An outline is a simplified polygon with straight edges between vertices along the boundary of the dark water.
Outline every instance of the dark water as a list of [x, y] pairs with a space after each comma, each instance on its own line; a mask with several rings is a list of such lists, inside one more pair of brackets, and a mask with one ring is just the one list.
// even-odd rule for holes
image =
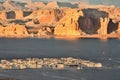
[[0, 59], [22, 58], [31, 57], [35, 57], [39, 58], [46, 57], [73, 57], [85, 59], [97, 62], [101, 62], [103, 64], [104, 68], [100, 69], [94, 69], [88, 68], [81, 70], [72, 69], [58, 70], [51, 70], [47, 69], [39, 70], [10, 70], [0, 71], [0, 76], [6, 77], [10, 77], [17, 78], [21, 80], [120, 80], [120, 40], [116, 39], [110, 39], [106, 41], [104, 41], [96, 39], [87, 39], [69, 40], [65, 40], [47, 39], [40, 39], [34, 38], [32, 39], [29, 38], [25, 39], [0, 39]]

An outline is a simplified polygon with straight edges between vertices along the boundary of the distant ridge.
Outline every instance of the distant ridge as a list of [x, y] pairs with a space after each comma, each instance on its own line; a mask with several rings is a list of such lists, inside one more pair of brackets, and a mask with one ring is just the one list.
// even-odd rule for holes
[[7, 10], [8, 10], [15, 9], [13, 10], [21, 9], [21, 5], [20, 7], [15, 1], [10, 0], [6, 0], [3, 4], [3, 7]]

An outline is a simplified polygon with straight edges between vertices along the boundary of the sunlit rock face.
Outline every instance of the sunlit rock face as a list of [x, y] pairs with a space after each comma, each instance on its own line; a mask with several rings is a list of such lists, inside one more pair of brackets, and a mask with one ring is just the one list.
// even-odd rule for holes
[[[83, 35], [83, 33], [86, 34], [107, 34], [107, 28], [109, 20], [109, 18], [106, 22], [106, 17], [108, 17], [108, 14], [107, 13], [102, 11], [98, 11], [97, 9], [84, 9], [81, 11], [80, 11], [76, 9], [75, 10], [71, 9], [71, 11], [69, 10], [70, 11], [66, 13], [69, 13], [65, 15], [67, 16], [65, 16], [60, 20], [55, 28], [55, 34], [58, 35]], [[105, 17], [105, 21], [103, 20]]]
[[109, 15], [107, 16], [111, 19], [112, 19], [113, 22], [116, 23], [120, 21], [120, 9], [113, 6], [114, 7], [110, 6], [112, 7], [100, 8], [99, 10], [107, 12]]
[[120, 23], [119, 21], [118, 26], [117, 33], [120, 34]]
[[69, 9], [65, 16], [58, 22], [55, 28], [55, 30], [54, 34], [57, 35], [80, 35], [81, 33], [81, 31], [79, 27], [78, 21], [79, 17], [83, 16], [83, 12], [79, 10], [75, 9]]
[[107, 29], [109, 21], [109, 18], [100, 18], [100, 29], [98, 30], [98, 34], [106, 35], [107, 33]]
[[4, 26], [0, 26], [0, 35], [8, 37], [11, 36], [19, 36], [17, 37], [21, 36], [19, 37], [23, 36], [27, 36], [28, 35], [27, 28], [26, 30], [25, 26], [20, 25], [10, 24], [10, 25], [3, 27]]
[[[72, 10], [68, 10], [65, 12], [69, 14], [67, 14], [58, 22], [56, 27], [55, 28], [55, 35], [82, 35], [86, 34], [89, 35], [96, 34], [103, 35], [112, 34], [119, 33], [119, 30], [116, 29], [119, 29], [119, 24], [117, 21], [116, 24], [111, 16], [110, 18], [111, 13], [106, 12], [108, 11], [103, 11], [99, 9], [93, 9], [90, 8], [86, 9], [82, 9], [82, 11], [81, 11], [83, 16], [76, 16], [78, 13], [76, 8], [76, 11], [74, 11], [71, 9]], [[115, 20], [115, 15], [114, 18]]]
[[49, 25], [47, 26], [51, 25], [55, 25], [57, 21], [58, 22], [60, 19], [61, 18], [63, 17], [63, 11], [58, 9], [39, 9], [41, 10], [36, 10], [31, 13], [30, 15], [25, 17], [26, 18], [33, 19], [37, 21], [39, 21], [37, 22], [41, 25]]
[[7, 16], [6, 13], [6, 11], [0, 11], [0, 18], [1, 20], [5, 20]]

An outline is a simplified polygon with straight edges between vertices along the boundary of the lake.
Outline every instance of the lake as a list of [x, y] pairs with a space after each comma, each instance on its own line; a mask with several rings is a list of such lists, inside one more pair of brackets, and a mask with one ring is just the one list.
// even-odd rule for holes
[[13, 39], [1, 38], [0, 41], [0, 59], [4, 59], [21, 58], [25, 58], [32, 57], [36, 58], [53, 57], [57, 58], [64, 57], [70, 57], [79, 58], [96, 62], [100, 62], [102, 63], [104, 67], [102, 69], [86, 68], [79, 70], [73, 68], [69, 69], [59, 70], [43, 69], [39, 70], [35, 69], [34, 70], [30, 69], [26, 70], [0, 70], [0, 75], [1, 77], [16, 78], [22, 80], [120, 80], [120, 40], [116, 39], [101, 40], [97, 39], [81, 39], [71, 40], [53, 39], [55, 38], [47, 39], [30, 38], [18, 39]]

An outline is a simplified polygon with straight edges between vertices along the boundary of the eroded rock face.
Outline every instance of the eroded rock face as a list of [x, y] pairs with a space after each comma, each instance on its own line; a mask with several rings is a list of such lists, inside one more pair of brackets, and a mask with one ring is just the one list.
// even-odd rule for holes
[[53, 34], [52, 30], [48, 27], [46, 27], [39, 29], [39, 30], [37, 34], [39, 36], [48, 36]]
[[61, 17], [62, 19], [63, 14], [62, 10], [56, 9], [43, 9], [39, 10], [33, 11], [33, 13], [32, 13], [28, 16], [24, 18], [33, 19], [37, 21], [39, 21], [37, 22], [41, 25], [49, 25], [47, 26], [51, 25], [55, 25], [57, 21], [58, 22], [60, 19]]
[[4, 8], [2, 4], [0, 2], [0, 10], [3, 10]]
[[99, 10], [107, 12], [109, 15], [108, 14], [109, 18], [111, 18], [114, 23], [119, 22], [120, 20], [120, 9], [115, 7], [108, 7], [104, 8], [99, 8]]
[[117, 33], [120, 34], [120, 23], [119, 21], [118, 26]]
[[105, 11], [100, 11], [96, 9], [91, 9], [87, 8], [89, 9], [83, 9], [84, 16], [79, 18], [78, 22], [79, 24], [80, 29], [87, 34], [97, 34], [98, 33], [97, 30], [101, 27], [102, 27], [100, 23], [100, 18], [103, 18], [108, 17], [108, 13], [104, 12]]
[[106, 35], [107, 34], [107, 30], [109, 21], [109, 18], [102, 18], [101, 16], [100, 21], [100, 29], [98, 30], [98, 34]]
[[21, 6], [17, 5], [14, 1], [10, 0], [6, 0], [3, 4], [3, 7], [7, 10], [16, 10], [21, 9]]
[[0, 18], [1, 20], [12, 19], [23, 19], [23, 11], [21, 10], [16, 10], [14, 11], [1, 11], [0, 14]]
[[29, 3], [25, 5], [25, 8], [32, 9], [33, 10], [43, 8], [45, 7], [45, 4], [41, 2], [31, 2], [33, 3]]
[[75, 9], [70, 9], [68, 13], [58, 22], [55, 28], [55, 30], [54, 34], [57, 35], [80, 35], [81, 33], [81, 31], [78, 24], [78, 20], [80, 16], [83, 16], [83, 12]]
[[23, 11], [21, 10], [17, 10], [15, 11], [16, 17], [16, 19], [22, 19], [23, 17]]
[[6, 18], [9, 19], [15, 19], [16, 17], [15, 11], [7, 11], [6, 14]]
[[0, 11], [0, 18], [1, 20], [5, 20], [7, 16], [6, 13], [6, 11]]
[[0, 27], [0, 35], [3, 36], [9, 37], [12, 36], [10, 37], [14, 36], [12, 37], [17, 36], [19, 37], [26, 36], [28, 35], [27, 28], [26, 30], [25, 26], [20, 25], [10, 24], [10, 25], [5, 27], [1, 26]]
[[54, 9], [59, 8], [58, 3], [57, 5], [57, 1], [52, 1], [54, 2], [49, 2], [45, 7], [45, 8], [50, 9]]

